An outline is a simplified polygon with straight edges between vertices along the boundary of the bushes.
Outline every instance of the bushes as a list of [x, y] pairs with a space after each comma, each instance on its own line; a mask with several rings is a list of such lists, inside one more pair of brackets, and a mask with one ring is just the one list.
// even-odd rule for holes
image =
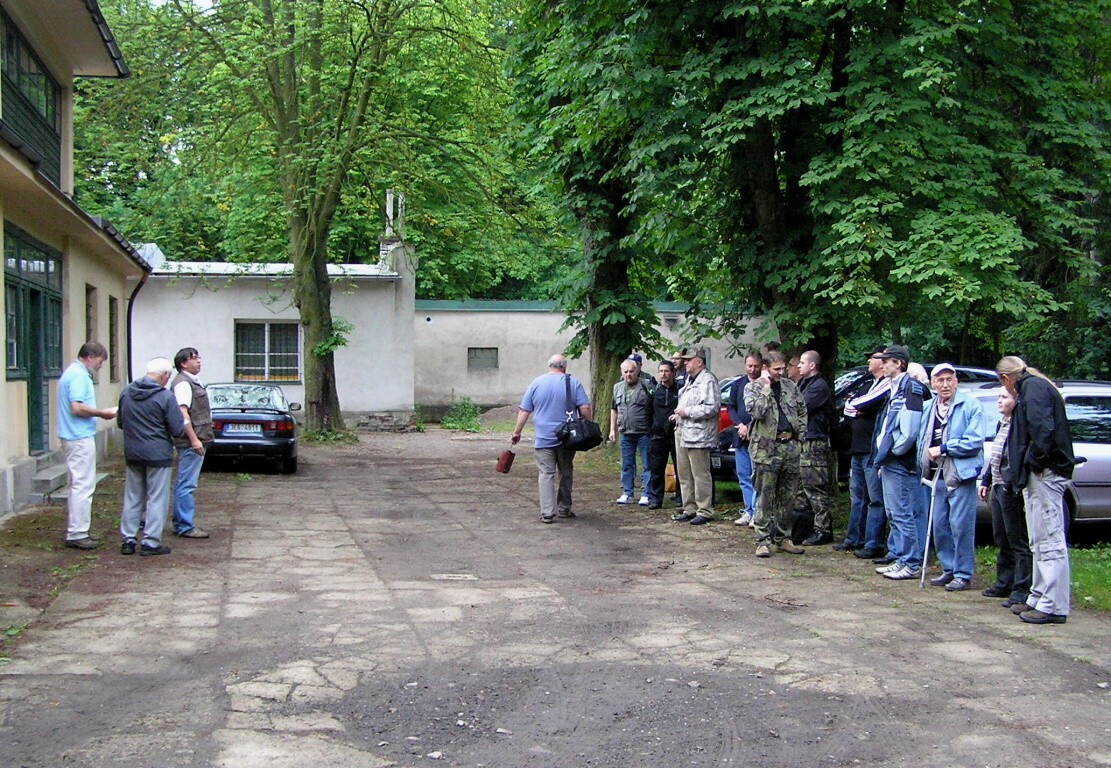
[[458, 430], [470, 432], [480, 432], [480, 425], [478, 418], [480, 411], [467, 395], [458, 400], [454, 400], [441, 420], [441, 427], [445, 429]]

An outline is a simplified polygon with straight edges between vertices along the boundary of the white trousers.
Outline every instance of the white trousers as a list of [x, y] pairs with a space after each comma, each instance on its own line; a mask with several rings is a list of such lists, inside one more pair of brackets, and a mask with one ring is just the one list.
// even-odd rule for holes
[[68, 523], [66, 539], [72, 541], [88, 537], [91, 523], [92, 496], [95, 489], [96, 461], [96, 452], [95, 439], [90, 437], [77, 440], [62, 440], [63, 448], [70, 479], [68, 503]]
[[1023, 491], [1028, 531], [1033, 559], [1033, 581], [1027, 603], [1035, 609], [1047, 614], [1068, 615], [1070, 611], [1070, 569], [1067, 545], [1065, 539], [1063, 498], [1068, 480], [1047, 468], [1040, 479], [1032, 472]]

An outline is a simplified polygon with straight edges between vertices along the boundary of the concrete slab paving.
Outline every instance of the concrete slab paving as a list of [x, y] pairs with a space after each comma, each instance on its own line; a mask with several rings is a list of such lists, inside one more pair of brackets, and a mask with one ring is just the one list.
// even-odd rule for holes
[[0, 673], [0, 765], [5, 766], [416, 766], [923, 766], [1111, 765], [1111, 688], [1111, 618], [1080, 609], [1062, 626], [1032, 627], [974, 591], [957, 594], [879, 579], [867, 565], [820, 547], [803, 557], [754, 558], [751, 531], [724, 524], [696, 528], [670, 523], [664, 513], [610, 504], [616, 479], [600, 472], [593, 456], [578, 463], [575, 519], [540, 525], [531, 452], [523, 448], [510, 476], [492, 472], [507, 436], [432, 433], [365, 435], [357, 446], [306, 447], [295, 476], [205, 472], [199, 493], [198, 522], [214, 535], [207, 541], [172, 539], [169, 557], [140, 558], [108, 553], [72, 582], [29, 629]]

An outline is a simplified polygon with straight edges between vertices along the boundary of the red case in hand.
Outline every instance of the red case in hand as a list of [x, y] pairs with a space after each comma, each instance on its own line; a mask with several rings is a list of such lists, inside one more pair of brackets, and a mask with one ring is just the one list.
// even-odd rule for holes
[[515, 454], [512, 450], [508, 450], [503, 451], [498, 460], [495, 468], [497, 472], [504, 474], [508, 474], [513, 464]]

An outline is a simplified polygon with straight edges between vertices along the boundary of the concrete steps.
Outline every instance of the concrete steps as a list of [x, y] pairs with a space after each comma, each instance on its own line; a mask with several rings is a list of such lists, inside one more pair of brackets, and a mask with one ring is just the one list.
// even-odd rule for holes
[[[44, 503], [64, 501], [69, 497], [68, 472], [65, 464], [54, 464], [40, 471], [34, 476], [32, 483], [32, 490], [36, 501]], [[110, 474], [105, 472], [98, 472], [94, 479], [94, 485], [98, 484]]]

